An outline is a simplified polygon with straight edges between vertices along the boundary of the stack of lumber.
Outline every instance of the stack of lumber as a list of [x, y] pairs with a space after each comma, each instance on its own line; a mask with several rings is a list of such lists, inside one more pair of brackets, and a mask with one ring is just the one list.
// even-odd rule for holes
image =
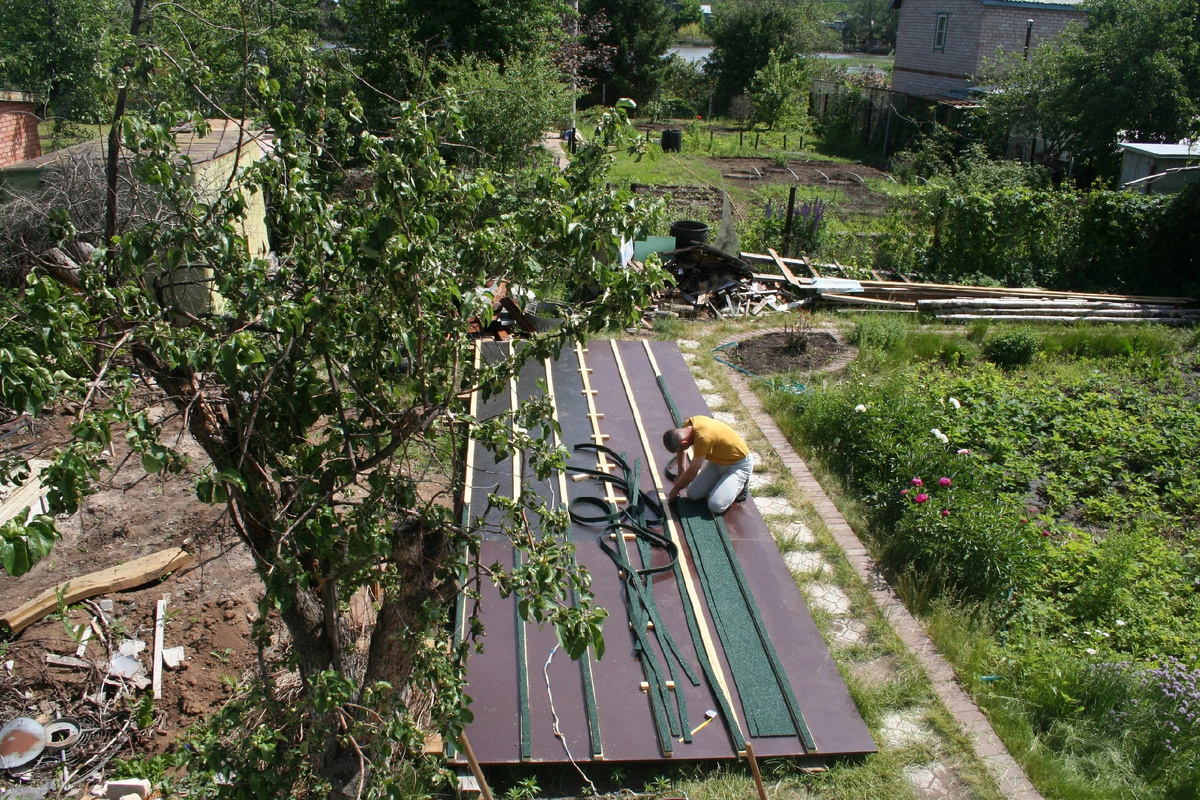
[[1200, 309], [1184, 307], [1178, 304], [1158, 302], [1131, 302], [1068, 298], [995, 298], [962, 297], [951, 299], [917, 300], [918, 310], [943, 320], [970, 321], [979, 319], [1042, 322], [1073, 322], [1082, 320], [1112, 323], [1137, 322], [1170, 325], [1192, 325], [1200, 320]]
[[[1193, 298], [1148, 296], [1056, 291], [1037, 288], [1009, 288], [878, 280], [856, 280], [853, 294], [827, 288], [828, 280], [821, 276], [825, 270], [839, 272], [839, 265], [813, 263], [806, 259], [780, 258], [772, 252], [769, 256], [743, 252], [740, 257], [749, 264], [775, 264], [793, 291], [807, 297], [806, 306], [836, 307], [840, 310], [864, 310], [927, 314], [946, 321], [999, 320], [1042, 322], [1096, 321], [1110, 323], [1137, 322], [1173, 325], [1193, 325], [1200, 321], [1200, 309]], [[791, 274], [794, 268], [802, 275]]]

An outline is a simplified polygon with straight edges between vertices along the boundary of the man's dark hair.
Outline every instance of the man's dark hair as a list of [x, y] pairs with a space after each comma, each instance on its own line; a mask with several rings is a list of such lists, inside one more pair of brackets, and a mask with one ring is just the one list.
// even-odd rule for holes
[[686, 432], [685, 428], [673, 428], [664, 432], [663, 437], [663, 443], [667, 450], [672, 453], [678, 453], [682, 448]]

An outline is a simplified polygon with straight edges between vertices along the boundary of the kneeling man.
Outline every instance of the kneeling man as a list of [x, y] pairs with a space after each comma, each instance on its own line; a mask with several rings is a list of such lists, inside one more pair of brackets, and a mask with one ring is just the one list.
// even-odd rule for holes
[[[664, 445], [672, 453], [677, 454], [676, 464], [677, 476], [667, 498], [673, 502], [685, 488], [687, 498], [698, 501], [707, 498], [708, 507], [714, 515], [724, 513], [733, 502], [747, 499], [752, 466], [749, 448], [741, 437], [729, 425], [706, 416], [698, 416], [687, 419], [681, 428], [670, 429], [663, 434]], [[684, 469], [685, 452], [689, 446], [693, 449], [693, 456], [690, 464]]]

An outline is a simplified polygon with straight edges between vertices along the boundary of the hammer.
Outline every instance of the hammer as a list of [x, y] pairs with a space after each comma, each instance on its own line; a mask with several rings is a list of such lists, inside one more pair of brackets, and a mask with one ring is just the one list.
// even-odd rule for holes
[[[692, 730], [690, 735], [694, 736], [699, 731], [709, 724], [712, 720], [716, 718], [717, 714], [715, 710], [710, 709], [705, 712], [705, 719], [702, 723]], [[686, 738], [682, 737], [677, 741], [684, 742]]]

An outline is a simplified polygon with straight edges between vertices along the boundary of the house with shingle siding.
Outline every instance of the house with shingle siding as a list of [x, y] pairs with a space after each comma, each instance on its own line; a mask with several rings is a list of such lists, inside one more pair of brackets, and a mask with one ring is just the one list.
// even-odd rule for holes
[[22, 92], [10, 91], [0, 89], [0, 168], [17, 163], [40, 157], [41, 151], [35, 100], [33, 96]]
[[1056, 39], [1071, 22], [1086, 23], [1087, 16], [1082, 0], [892, 0], [890, 7], [900, 11], [892, 85], [893, 91], [931, 100], [966, 100], [975, 78], [985, 64], [1001, 53], [1025, 53], [1048, 41]]

